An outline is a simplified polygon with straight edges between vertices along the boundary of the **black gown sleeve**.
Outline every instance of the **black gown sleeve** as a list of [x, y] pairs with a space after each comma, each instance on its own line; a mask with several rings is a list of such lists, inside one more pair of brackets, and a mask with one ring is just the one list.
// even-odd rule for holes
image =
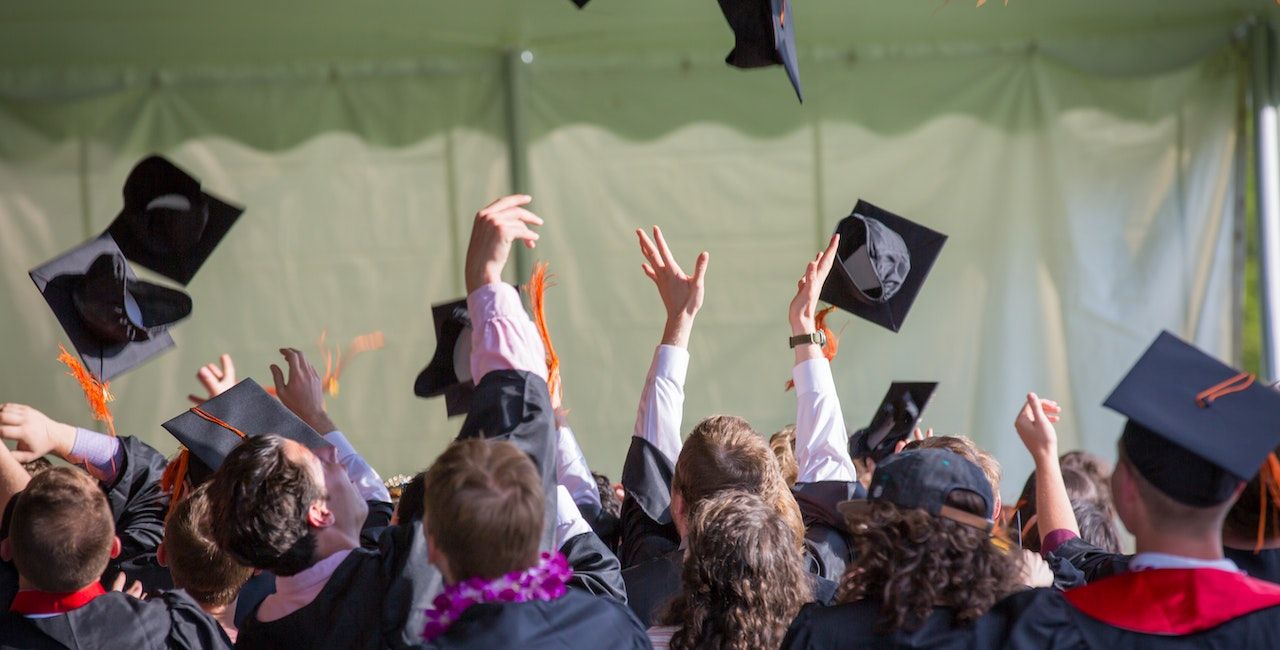
[[378, 540], [378, 548], [387, 578], [381, 623], [381, 637], [392, 648], [417, 647], [421, 642], [421, 633], [425, 623], [424, 613], [443, 586], [442, 576], [428, 560], [427, 540], [420, 520], [416, 520], [384, 528]]
[[169, 496], [161, 490], [160, 481], [168, 461], [160, 452], [131, 436], [119, 438], [122, 452], [121, 466], [114, 481], [101, 484], [115, 518], [116, 534], [121, 540], [121, 554], [109, 563], [103, 580], [111, 580], [119, 572], [140, 561], [146, 556], [155, 553], [164, 534], [164, 522], [169, 504]]
[[622, 578], [621, 565], [618, 559], [594, 532], [585, 532], [566, 540], [560, 550], [573, 569], [573, 576], [567, 584], [595, 595], [609, 597], [623, 604], [627, 603], [627, 592]]
[[389, 526], [396, 507], [392, 503], [373, 500], [366, 501], [368, 512], [361, 531], [361, 546], [365, 548], [374, 549], [378, 548], [378, 541], [383, 530]]
[[[1132, 556], [1110, 552], [1089, 543], [1078, 537], [1067, 540], [1050, 554], [1067, 562], [1081, 572], [1086, 583], [1126, 572]], [[1055, 567], [1055, 575], [1059, 571]], [[1049, 562], [1053, 567], [1053, 560]]]
[[810, 572], [828, 580], [839, 582], [850, 559], [850, 542], [846, 525], [838, 510], [838, 504], [843, 501], [865, 498], [865, 491], [859, 482], [831, 481], [796, 484], [793, 490], [805, 527], [805, 543], [808, 568]]
[[621, 531], [620, 558], [623, 568], [628, 568], [665, 555], [679, 547], [679, 536], [671, 517], [671, 482], [675, 466], [653, 445], [640, 437], [633, 437], [622, 471], [622, 482], [626, 493], [621, 512]]

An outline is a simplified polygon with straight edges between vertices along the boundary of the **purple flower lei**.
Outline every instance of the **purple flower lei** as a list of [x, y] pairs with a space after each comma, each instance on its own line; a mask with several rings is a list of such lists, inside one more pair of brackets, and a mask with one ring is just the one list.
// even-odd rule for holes
[[428, 642], [444, 634], [455, 621], [471, 606], [486, 603], [516, 603], [538, 601], [551, 601], [561, 598], [566, 592], [566, 582], [574, 575], [565, 557], [558, 552], [542, 552], [536, 565], [524, 570], [512, 572], [495, 579], [472, 578], [447, 586], [433, 601], [433, 606], [425, 611], [426, 623], [423, 632], [424, 640]]

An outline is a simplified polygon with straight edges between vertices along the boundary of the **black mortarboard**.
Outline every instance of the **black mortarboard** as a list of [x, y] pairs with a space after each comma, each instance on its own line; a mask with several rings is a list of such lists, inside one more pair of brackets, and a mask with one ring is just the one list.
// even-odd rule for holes
[[184, 285], [188, 283], [244, 210], [203, 192], [199, 181], [164, 158], [153, 155], [139, 162], [130, 173], [123, 188], [124, 207], [106, 231], [115, 239], [127, 259]]
[[899, 331], [915, 299], [947, 239], [944, 235], [859, 199], [852, 213], [837, 225], [840, 241], [837, 253], [838, 263], [834, 265], [822, 289], [822, 300], [895, 332]]
[[754, 68], [782, 64], [799, 100], [803, 103], [803, 98], [795, 49], [794, 23], [790, 0], [718, 0], [721, 10], [735, 36], [735, 45], [726, 58], [726, 63], [737, 68]]
[[106, 235], [89, 241], [30, 271], [29, 274], [82, 359], [86, 369], [99, 380], [106, 381], [127, 371], [174, 345], [167, 327], [191, 314], [192, 300], [183, 292], [138, 280], [114, 241]]
[[983, 513], [992, 512], [994, 498], [990, 482], [979, 467], [956, 453], [943, 449], [915, 449], [892, 455], [876, 465], [868, 491], [867, 498], [840, 502], [837, 508], [852, 527], [862, 520], [872, 504], [878, 501], [890, 503], [901, 508], [914, 508], [924, 510], [933, 516], [942, 517], [988, 532], [993, 531], [994, 525], [990, 517], [969, 513], [947, 505], [947, 499], [954, 490], [970, 491], [984, 501]]
[[583, 8], [591, 0], [571, 0], [579, 9]]
[[433, 397], [444, 395], [448, 417], [464, 415], [468, 412], [475, 388], [470, 369], [471, 335], [471, 324], [465, 299], [432, 305], [432, 313], [437, 342], [436, 350], [431, 360], [415, 381], [414, 392], [419, 397]]
[[1166, 331], [1160, 334], [1103, 404], [1129, 418], [1119, 444], [1126, 459], [1152, 485], [1175, 500], [1194, 507], [1207, 507], [1228, 501], [1237, 486], [1255, 475], [1265, 459], [1280, 443], [1280, 394], [1254, 379], [1253, 375], [1239, 372]]
[[314, 451], [331, 447], [330, 443], [251, 379], [245, 379], [223, 393], [196, 406], [163, 423], [163, 427], [190, 451], [191, 456], [188, 474], [194, 484], [199, 484], [220, 467], [226, 457], [245, 437], [273, 434], [296, 441]]
[[849, 439], [849, 454], [855, 458], [869, 458], [878, 463], [886, 456], [893, 453], [896, 443], [909, 437], [919, 422], [938, 385], [936, 382], [893, 382], [887, 392], [868, 426], [855, 432]]

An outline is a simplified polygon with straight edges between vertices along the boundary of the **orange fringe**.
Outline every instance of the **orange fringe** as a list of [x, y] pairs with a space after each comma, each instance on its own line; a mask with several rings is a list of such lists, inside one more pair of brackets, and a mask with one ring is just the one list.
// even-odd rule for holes
[[105, 422], [109, 434], [114, 437], [116, 433], [114, 422], [108, 403], [115, 399], [109, 390], [109, 383], [100, 381], [91, 374], [78, 359], [71, 355], [63, 345], [59, 344], [60, 353], [57, 360], [68, 367], [68, 375], [76, 379], [84, 393], [94, 419]]
[[324, 391], [330, 396], [337, 396], [339, 392], [339, 379], [345, 364], [355, 357], [366, 352], [381, 349], [385, 343], [384, 334], [380, 331], [376, 331], [355, 337], [345, 350], [338, 350], [335, 356], [326, 345], [327, 329], [321, 333], [318, 343], [325, 366], [322, 384]]
[[547, 272], [548, 262], [538, 262], [535, 266], [534, 270], [526, 289], [529, 292], [534, 321], [545, 347], [548, 376], [548, 390], [550, 395], [556, 395], [560, 388], [559, 358], [552, 343], [546, 321], [545, 302], [545, 292], [550, 286], [554, 286]]
[[190, 451], [183, 446], [179, 452], [167, 465], [162, 475], [160, 482], [161, 491], [169, 495], [169, 507], [165, 518], [166, 522], [178, 504], [187, 497], [190, 487], [187, 477], [190, 455]]
[[[827, 326], [826, 319], [828, 314], [834, 310], [836, 306], [832, 305], [818, 311], [815, 317], [815, 327], [825, 335], [826, 343], [823, 347], [823, 356], [829, 361], [833, 360], [838, 352], [839, 343], [837, 335]], [[794, 387], [794, 380], [787, 380], [784, 391], [791, 391]]]
[[[1255, 548], [1255, 553], [1260, 552], [1266, 539], [1266, 533], [1267, 513], [1276, 510], [1280, 510], [1280, 460], [1273, 451], [1264, 463], [1260, 471], [1260, 515]], [[1280, 517], [1272, 516], [1272, 536], [1280, 536]], [[1269, 507], [1268, 496], [1272, 502]]]

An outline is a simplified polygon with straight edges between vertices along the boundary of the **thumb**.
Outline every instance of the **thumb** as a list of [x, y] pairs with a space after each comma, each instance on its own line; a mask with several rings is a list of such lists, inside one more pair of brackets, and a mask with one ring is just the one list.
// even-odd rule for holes
[[21, 450], [11, 450], [11, 455], [18, 463], [23, 464], [31, 462], [42, 456], [31, 451]]
[[285, 385], [285, 379], [282, 370], [275, 364], [271, 364], [270, 369], [277, 394], [278, 395], [283, 392]]
[[704, 278], [709, 265], [709, 252], [703, 251], [696, 260], [694, 274], [693, 278], [695, 283], [699, 286], [703, 285]]

